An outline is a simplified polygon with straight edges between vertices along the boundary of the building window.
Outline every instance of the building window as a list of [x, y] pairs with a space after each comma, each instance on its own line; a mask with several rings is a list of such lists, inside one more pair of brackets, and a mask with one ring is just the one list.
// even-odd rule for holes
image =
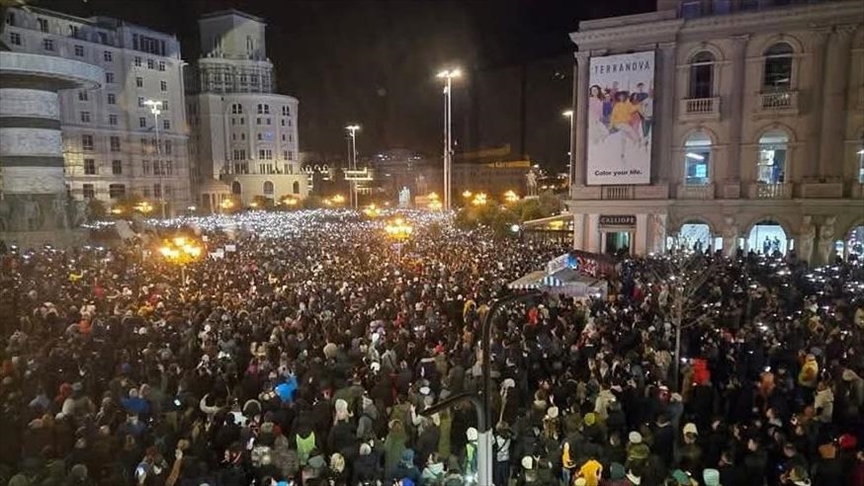
[[99, 42], [104, 45], [109, 43], [108, 42], [108, 38], [107, 33], [103, 32], [98, 32]]
[[89, 100], [89, 96], [87, 91], [79, 91], [78, 93], [78, 97], [79, 101], [87, 101]]
[[242, 187], [239, 181], [233, 181], [231, 186], [232, 190], [232, 194], [238, 195], [242, 194]]
[[13, 32], [11, 33], [10, 34], [10, 43], [13, 45], [21, 45], [21, 37], [19, 33]]
[[49, 32], [49, 28], [47, 19], [41, 18], [37, 18], [37, 22], [39, 27], [40, 32]]
[[162, 197], [162, 188], [161, 184], [157, 183], [153, 185], [153, 197], [161, 199]]
[[167, 91], [168, 87], [167, 85], [167, 81], [162, 80], [161, 82], [160, 80], [160, 88], [162, 92]]
[[114, 83], [115, 81], [114, 73], [110, 72], [106, 72], [106, 83]]
[[864, 184], [864, 139], [862, 139], [859, 146], [856, 154], [858, 159], [858, 179], [859, 183]]
[[91, 117], [90, 112], [86, 111], [82, 111], [80, 114], [80, 118], [82, 123], [90, 123], [91, 121]]
[[265, 181], [263, 184], [263, 194], [266, 195], [273, 195], [274, 193], [274, 184], [270, 181]]
[[142, 160], [142, 171], [144, 175], [150, 175], [152, 172], [152, 168], [151, 164], [149, 160]]
[[286, 141], [286, 134], [282, 133], [281, 135], [281, 139], [283, 142]]
[[9, 12], [5, 20], [8, 25], [16, 26], [15, 12]]
[[125, 197], [126, 192], [126, 188], [124, 184], [109, 184], [109, 197], [113, 199], [121, 198]]
[[141, 67], [142, 65], [142, 58], [139, 56], [135, 56], [134, 59], [134, 66], [137, 67]]
[[240, 125], [245, 125], [245, 117], [241, 117], [239, 118], [240, 122]]
[[771, 184], [776, 184], [785, 182], [786, 176], [785, 169], [789, 137], [785, 131], [781, 130], [772, 130], [763, 134], [759, 141], [759, 157], [757, 163], [757, 179], [760, 183]]
[[115, 175], [122, 175], [122, 161], [120, 160], [112, 160], [112, 174]]
[[81, 45], [76, 45], [75, 44], [74, 49], [75, 56], [80, 57], [84, 57], [84, 47]]
[[148, 69], [155, 69], [155, 63], [153, 59], [148, 59], [147, 61], [147, 65]]
[[258, 132], [257, 135], [257, 140], [261, 141], [263, 139], [262, 137], [262, 133]]
[[693, 56], [690, 62], [690, 73], [689, 96], [692, 99], [707, 98], [712, 98], [713, 86], [713, 71], [715, 59], [713, 53], [706, 51], [702, 51]]
[[788, 43], [783, 42], [772, 45], [765, 51], [764, 72], [763, 86], [766, 91], [786, 91], [790, 89], [791, 83], [794, 50]]
[[290, 107], [288, 106], [283, 106], [282, 109], [282, 115], [285, 116], [290, 116]]
[[139, 128], [146, 128], [147, 124], [147, 121], [146, 117], [139, 117]]
[[166, 119], [163, 119], [163, 129], [166, 130], [170, 130], [171, 126], [170, 120]]
[[109, 125], [114, 126], [116, 126], [118, 123], [118, 118], [116, 114], [109, 114], [109, 118], [108, 116], [109, 121]]
[[164, 72], [166, 69], [166, 65], [164, 61], [159, 61], [158, 66], [158, 71], [160, 71]]
[[163, 170], [164, 170], [164, 174], [169, 176], [173, 175], [173, 161], [169, 160], [165, 160], [167, 161], [164, 161], [164, 165]]
[[87, 158], [89, 159], [84, 159], [84, 175], [96, 175], [97, 173], [96, 168], [95, 159], [91, 159]]
[[267, 125], [271, 125], [271, 118], [267, 117], [269, 118], [266, 118], [266, 123]]
[[106, 62], [111, 62], [113, 61], [113, 57], [112, 52], [108, 51], [104, 51], [103, 54], [103, 60]]
[[84, 134], [83, 136], [82, 134], [82, 149], [90, 151], [94, 150], [94, 141], [93, 136], [88, 134]]
[[82, 191], [84, 199], [94, 199], [95, 197], [95, 188], [93, 184], [83, 184], [82, 189]]
[[116, 103], [116, 96], [114, 93], [111, 93], [107, 94], [107, 104], [111, 105], [115, 105]]
[[166, 111], [169, 109], [168, 106], [168, 100], [162, 100], [162, 104], [161, 107], [162, 111]]
[[145, 101], [144, 97], [138, 97], [138, 107], [143, 108], [145, 107]]
[[282, 153], [282, 157], [284, 160], [288, 160], [288, 152], [287, 150], [283, 150]]
[[74, 38], [78, 38], [79, 34], [79, 26], [75, 25], [69, 25], [69, 30], [70, 36]]
[[241, 114], [243, 113], [243, 109], [242, 104], [232, 104], [232, 114]]
[[136, 87], [141, 88], [143, 88], [144, 84], [143, 78], [141, 77], [136, 77]]
[[121, 151], [121, 144], [119, 136], [110, 136], [109, 140], [110, 142], [110, 150], [113, 152], [117, 152]]
[[256, 120], [256, 125], [261, 125], [261, 117], [257, 117]]
[[172, 145], [172, 141], [170, 140], [165, 140], [164, 143], [164, 153], [167, 155], [171, 155], [173, 150]]
[[49, 51], [54, 51], [54, 43], [52, 39], [44, 39], [43, 42], [43, 46], [44, 50]]
[[710, 181], [711, 143], [710, 137], [706, 133], [699, 131], [690, 135], [686, 141], [684, 149], [685, 153], [685, 176], [684, 181], [685, 185], [707, 185]]
[[288, 150], [288, 160], [294, 160], [294, 155], [293, 151]]
[[140, 140], [140, 144], [141, 154], [145, 154], [149, 153], [149, 141], [145, 138], [141, 138]]
[[294, 181], [292, 185], [292, 190], [293, 194], [300, 194], [300, 185], [299, 181]]
[[286, 121], [287, 120], [283, 119], [281, 121], [281, 126], [285, 127], [284, 126], [286, 125]]

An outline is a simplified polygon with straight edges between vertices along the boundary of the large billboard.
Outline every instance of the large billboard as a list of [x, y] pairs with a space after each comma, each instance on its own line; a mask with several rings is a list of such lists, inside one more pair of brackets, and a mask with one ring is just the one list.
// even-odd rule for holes
[[655, 53], [651, 51], [591, 58], [588, 97], [584, 102], [587, 110], [587, 185], [644, 184], [650, 183], [651, 143], [653, 128], [653, 90]]

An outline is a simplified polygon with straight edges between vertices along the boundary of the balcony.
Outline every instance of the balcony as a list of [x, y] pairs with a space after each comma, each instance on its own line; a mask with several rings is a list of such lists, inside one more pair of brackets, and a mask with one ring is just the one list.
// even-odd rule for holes
[[613, 186], [602, 186], [601, 193], [601, 199], [608, 200], [625, 200], [634, 199], [634, 190], [633, 186], [619, 185]]
[[759, 93], [756, 110], [758, 114], [767, 116], [778, 115], [793, 115], [798, 113], [798, 91], [778, 91], [780, 92]]
[[677, 191], [677, 199], [688, 199], [703, 200], [714, 199], [714, 193], [715, 187], [713, 183], [711, 183], [704, 185], [691, 185], [679, 184]]
[[697, 98], [680, 100], [680, 119], [686, 121], [709, 120], [716, 120], [720, 119], [720, 97], [712, 98]]
[[778, 183], [772, 184], [760, 183], [751, 183], [748, 192], [748, 197], [751, 199], [791, 199], [792, 195], [792, 183]]

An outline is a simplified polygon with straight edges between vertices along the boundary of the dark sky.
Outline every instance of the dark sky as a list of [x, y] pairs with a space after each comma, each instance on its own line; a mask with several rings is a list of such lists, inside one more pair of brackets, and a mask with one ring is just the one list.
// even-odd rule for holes
[[178, 35], [186, 61], [197, 59], [197, 19], [201, 14], [233, 7], [262, 17], [268, 22], [267, 51], [276, 68], [278, 92], [295, 96], [300, 100], [300, 150], [340, 152], [345, 149], [343, 126], [356, 121], [364, 127], [356, 142], [361, 154], [388, 148], [406, 148], [424, 151], [432, 158], [440, 156], [442, 101], [440, 82], [433, 76], [444, 65], [460, 66], [468, 75], [454, 89], [454, 138], [461, 149], [510, 143], [516, 155], [521, 151], [546, 167], [564, 167], [568, 148], [567, 121], [560, 114], [569, 105], [572, 89], [572, 45], [567, 34], [575, 29], [579, 20], [648, 11], [654, 7], [654, 0], [586, 1], [582, 0], [116, 0], [40, 0], [35, 4], [77, 15], [108, 15]]

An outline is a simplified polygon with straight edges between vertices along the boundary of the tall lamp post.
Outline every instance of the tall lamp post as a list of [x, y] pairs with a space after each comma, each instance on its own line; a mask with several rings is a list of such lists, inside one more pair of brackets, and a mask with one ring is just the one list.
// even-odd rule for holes
[[157, 161], [154, 167], [159, 167], [159, 199], [161, 210], [161, 218], [166, 218], [164, 192], [164, 187], [162, 179], [162, 175], [164, 172], [164, 161], [161, 160], [161, 146], [159, 136], [159, 116], [161, 113], [162, 101], [147, 100], [143, 103], [150, 108], [151, 113], [154, 117], [154, 128], [156, 139], [156, 147]]
[[574, 135], [573, 137], [574, 123], [574, 110], [566, 110], [561, 114], [565, 117], [569, 119], [569, 128], [568, 137], [569, 141], [568, 164], [568, 182], [570, 186], [572, 186], [573, 180], [573, 163], [574, 158], [573, 147], [573, 143]]
[[452, 79], [460, 77], [462, 72], [458, 69], [447, 69], [438, 73], [437, 77], [446, 81], [444, 92], [445, 99], [444, 120], [444, 182], [443, 186], [444, 192], [444, 208], [447, 212], [452, 209], [451, 186], [452, 164], [452, 104], [451, 100], [452, 88]]
[[[349, 166], [352, 171], [357, 171], [356, 132], [360, 130], [360, 126], [356, 124], [352, 124], [345, 127], [349, 133], [351, 140], [351, 150]], [[359, 205], [357, 190], [357, 182], [351, 179], [350, 184], [350, 189], [351, 207], [356, 209]]]

